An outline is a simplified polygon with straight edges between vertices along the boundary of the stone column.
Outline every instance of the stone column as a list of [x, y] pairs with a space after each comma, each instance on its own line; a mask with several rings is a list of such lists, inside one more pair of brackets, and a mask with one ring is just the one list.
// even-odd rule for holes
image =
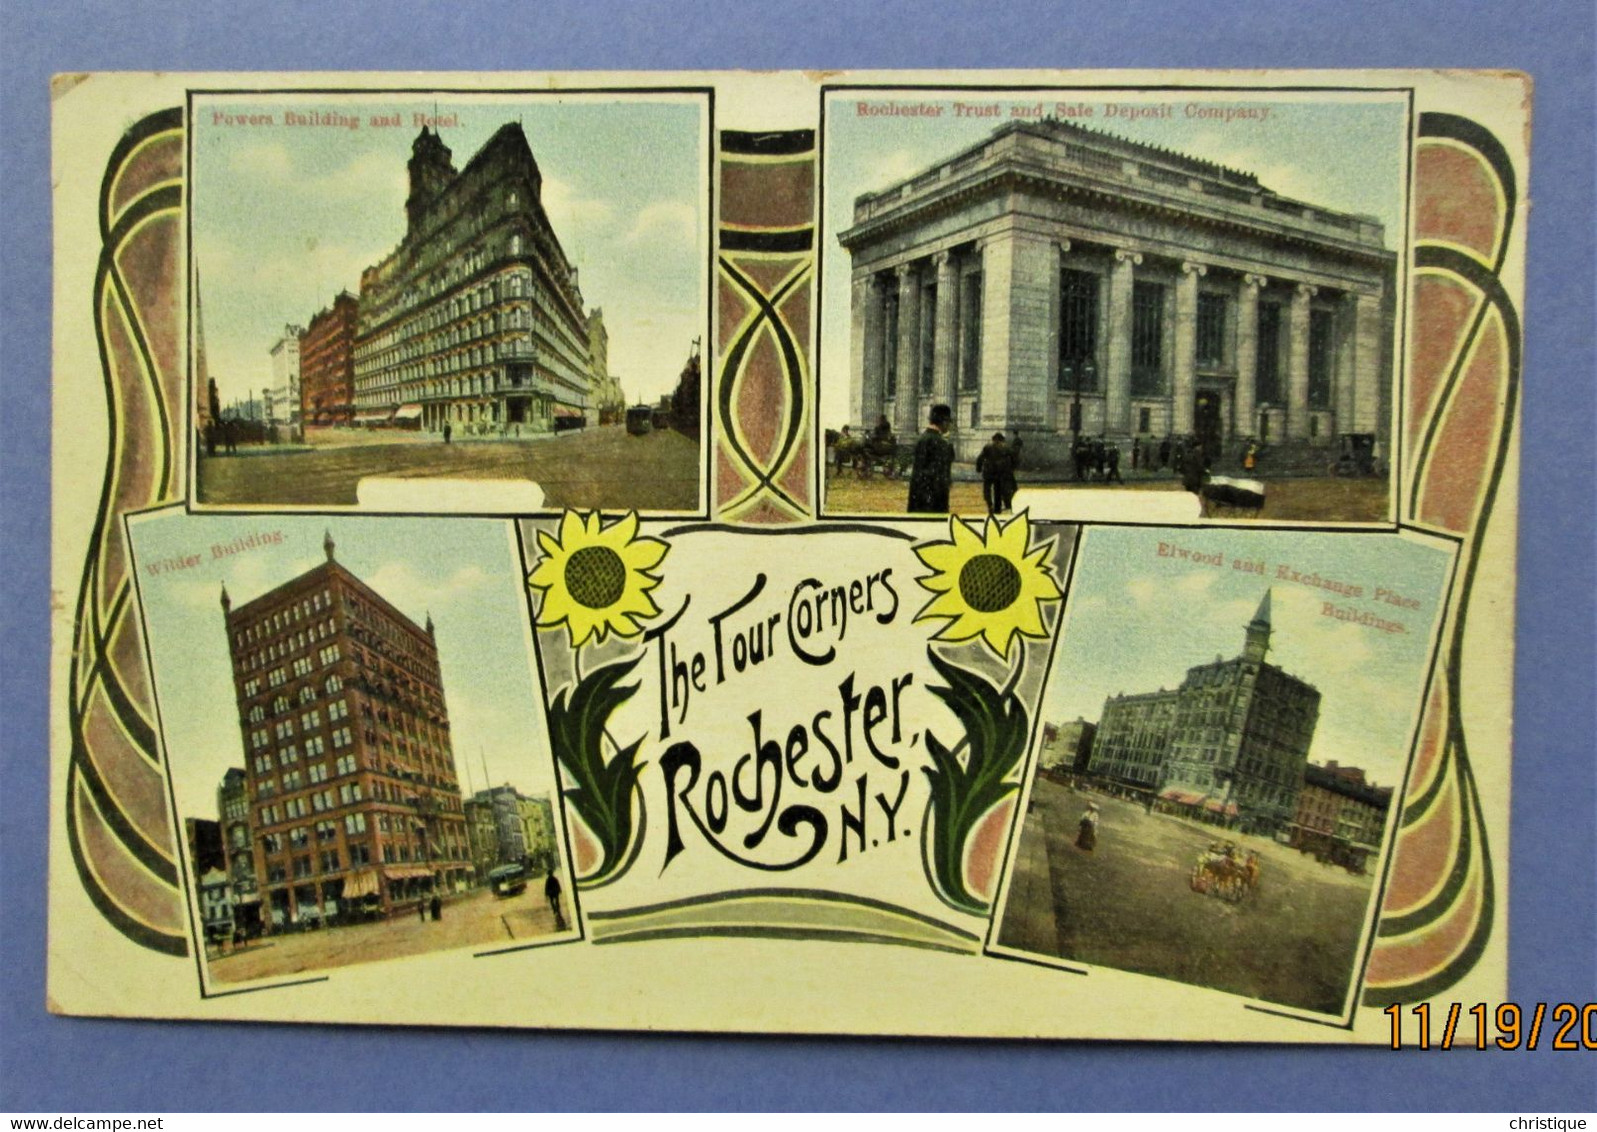
[[1382, 387], [1383, 321], [1383, 304], [1380, 292], [1359, 293], [1355, 301], [1356, 314], [1353, 410], [1352, 426], [1343, 431], [1375, 432], [1384, 439], [1388, 431], [1386, 421], [1382, 419], [1383, 405]]
[[901, 438], [916, 435], [920, 429], [918, 363], [919, 345], [919, 274], [914, 264], [901, 264], [896, 269], [898, 293], [897, 376], [894, 428]]
[[949, 250], [942, 250], [933, 256], [937, 281], [934, 350], [933, 383], [933, 402], [954, 405], [956, 392], [955, 383], [959, 345], [957, 335], [959, 296], [957, 264]]
[[882, 292], [878, 277], [872, 273], [855, 278], [852, 285], [850, 358], [851, 378], [850, 416], [848, 422], [823, 422], [829, 424], [851, 423], [867, 429], [874, 426], [883, 409], [882, 336], [883, 325]]
[[1288, 407], [1286, 431], [1288, 439], [1303, 440], [1309, 437], [1307, 394], [1308, 390], [1308, 351], [1310, 303], [1318, 288], [1308, 284], [1299, 284], [1295, 289], [1290, 303], [1288, 365]]
[[1335, 433], [1353, 431], [1355, 391], [1357, 386], [1356, 365], [1356, 347], [1358, 316], [1356, 294], [1348, 293], [1336, 314], [1334, 339], [1335, 345], [1333, 378], [1334, 382], [1332, 403], [1336, 412]]
[[1123, 434], [1129, 431], [1133, 269], [1143, 261], [1141, 253], [1119, 248], [1115, 252], [1110, 277], [1104, 381], [1105, 399], [1105, 430], [1112, 434]]
[[1234, 414], [1238, 434], [1250, 436], [1257, 436], [1256, 405], [1258, 359], [1258, 292], [1267, 282], [1266, 277], [1250, 273], [1244, 275], [1238, 293], [1238, 306], [1235, 363], [1237, 372]]
[[1196, 335], [1198, 292], [1198, 279], [1206, 273], [1205, 265], [1191, 262], [1182, 262], [1176, 288], [1174, 368], [1172, 384], [1172, 411], [1173, 431], [1179, 434], [1190, 434], [1194, 427], [1194, 398], [1196, 371]]

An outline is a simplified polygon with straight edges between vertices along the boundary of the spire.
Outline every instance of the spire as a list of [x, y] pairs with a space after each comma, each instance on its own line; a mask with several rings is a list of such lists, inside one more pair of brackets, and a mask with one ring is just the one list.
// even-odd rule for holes
[[427, 634], [430, 636], [435, 634], [434, 623], [429, 610], [427, 613], [425, 626]]
[[1266, 655], [1272, 630], [1271, 617], [1271, 591], [1267, 588], [1253, 617], [1246, 627], [1243, 655], [1245, 659], [1262, 663]]
[[324, 530], [324, 549], [328, 562], [332, 562], [334, 559], [335, 548], [336, 544], [330, 533], [330, 530]]
[[221, 587], [220, 596], [220, 602], [225, 614], [230, 612], [232, 603], [224, 582]]

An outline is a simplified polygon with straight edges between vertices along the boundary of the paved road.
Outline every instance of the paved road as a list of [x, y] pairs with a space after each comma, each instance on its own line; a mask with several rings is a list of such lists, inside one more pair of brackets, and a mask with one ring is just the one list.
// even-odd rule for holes
[[336, 443], [286, 449], [248, 448], [233, 456], [200, 457], [198, 468], [198, 501], [207, 504], [298, 505], [355, 505], [359, 480], [371, 476], [405, 478], [528, 479], [542, 487], [547, 507], [692, 511], [699, 505], [700, 448], [697, 442], [671, 430], [633, 438], [621, 426], [607, 426], [541, 439], [443, 441], [410, 435], [394, 438], [349, 432]]
[[[1168, 815], [1146, 815], [1140, 805], [1071, 789], [1042, 778], [1023, 826], [999, 944], [1020, 950], [1171, 979], [1303, 1009], [1339, 1015], [1358, 955], [1357, 945], [1372, 889], [1371, 877], [1354, 877], [1265, 838], [1237, 836]], [[1230, 837], [1260, 854], [1264, 869], [1257, 894], [1236, 905], [1191, 891], [1188, 878], [1195, 858], [1216, 835]], [[1097, 848], [1090, 854], [1074, 847], [1080, 815], [1090, 800], [1102, 807]]]
[[[485, 889], [445, 901], [440, 921], [422, 920], [412, 912], [382, 921], [294, 934], [270, 936], [231, 955], [208, 958], [208, 970], [212, 981], [239, 982], [317, 972], [332, 968], [444, 950], [509, 947], [547, 937], [555, 932], [554, 917], [538, 882], [516, 897], [496, 898]], [[564, 913], [570, 919], [570, 897], [564, 897]]]

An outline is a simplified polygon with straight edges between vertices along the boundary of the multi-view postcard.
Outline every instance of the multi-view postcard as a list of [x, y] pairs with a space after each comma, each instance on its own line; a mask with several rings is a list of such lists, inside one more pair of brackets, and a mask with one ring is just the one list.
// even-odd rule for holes
[[1499, 1001], [1506, 989], [1511, 685], [1529, 80], [1474, 72], [1043, 72], [59, 75], [55, 82], [55, 394], [50, 1005], [57, 1013], [202, 1020], [1296, 1043], [1389, 1043], [1431, 1003]]

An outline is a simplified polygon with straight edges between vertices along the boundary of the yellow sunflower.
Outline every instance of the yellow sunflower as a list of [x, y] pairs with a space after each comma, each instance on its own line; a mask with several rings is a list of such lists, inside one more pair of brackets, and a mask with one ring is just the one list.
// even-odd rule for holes
[[916, 555], [934, 572], [917, 580], [934, 595], [914, 619], [944, 619], [948, 622], [933, 638], [958, 642], [980, 636], [996, 655], [1007, 658], [1015, 635], [1038, 638], [1047, 636], [1042, 616], [1042, 603], [1061, 600], [1061, 591], [1045, 561], [1053, 549], [1051, 540], [1031, 549], [1029, 519], [1024, 512], [1003, 525], [990, 516], [982, 533], [956, 516], [950, 518], [951, 539], [917, 546]]
[[660, 611], [648, 592], [660, 584], [660, 577], [648, 572], [661, 562], [669, 549], [665, 541], [638, 536], [638, 519], [635, 511], [603, 528], [597, 511], [584, 516], [568, 510], [562, 517], [558, 537], [540, 530], [537, 536], [542, 555], [528, 577], [528, 585], [544, 592], [536, 625], [545, 628], [566, 624], [573, 648], [580, 646], [592, 636], [601, 643], [609, 631], [626, 638], [642, 632], [641, 622], [658, 615]]

